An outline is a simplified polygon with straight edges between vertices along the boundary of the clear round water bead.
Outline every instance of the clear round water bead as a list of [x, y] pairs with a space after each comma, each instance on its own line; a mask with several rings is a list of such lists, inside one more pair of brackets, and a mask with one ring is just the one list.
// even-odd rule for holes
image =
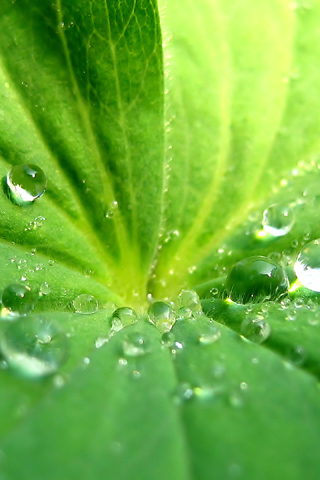
[[275, 237], [283, 236], [290, 232], [294, 224], [295, 220], [295, 215], [293, 211], [290, 207], [281, 205], [274, 204], [276, 205], [272, 205], [263, 212], [263, 218], [262, 223], [264, 231]]
[[21, 206], [30, 204], [42, 195], [45, 191], [47, 184], [46, 176], [42, 169], [36, 165], [30, 164], [24, 165], [17, 165], [11, 168], [6, 178], [6, 182], [10, 199], [16, 204]]
[[302, 285], [309, 289], [313, 291], [320, 292], [320, 238], [306, 244], [300, 252], [294, 267], [295, 272], [299, 281], [300, 281]]
[[287, 294], [289, 283], [287, 275], [283, 268], [276, 262], [266, 257], [260, 256], [253, 256], [244, 259], [233, 266], [227, 278], [226, 287], [228, 294], [231, 300], [237, 303], [244, 304], [251, 302], [256, 303], [272, 300], [276, 300]]
[[24, 376], [34, 378], [43, 377], [55, 373], [58, 369], [67, 359], [68, 348], [68, 344], [66, 336], [59, 326], [52, 322], [41, 317], [26, 316], [10, 324], [1, 337], [0, 342], [1, 353], [11, 368], [12, 368]]

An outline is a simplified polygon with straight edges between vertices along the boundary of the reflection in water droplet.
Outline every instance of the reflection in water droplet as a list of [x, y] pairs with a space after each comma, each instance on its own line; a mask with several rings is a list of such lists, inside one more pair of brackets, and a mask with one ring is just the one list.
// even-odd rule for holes
[[32, 290], [27, 286], [19, 284], [12, 284], [5, 288], [2, 294], [2, 306], [3, 308], [1, 313], [2, 317], [13, 316], [18, 316], [25, 315], [31, 311], [32, 311], [37, 301], [36, 296]]
[[306, 244], [299, 254], [296, 262], [294, 268], [297, 277], [303, 286], [313, 291], [320, 292], [320, 238]]
[[25, 165], [17, 165], [12, 168], [7, 175], [6, 182], [8, 189], [8, 194], [13, 203], [22, 206], [24, 206], [32, 203], [44, 193], [47, 183], [46, 176], [40, 167], [32, 164]]
[[73, 306], [76, 313], [85, 314], [91, 314], [95, 313], [98, 309], [98, 303], [97, 299], [93, 296], [88, 294], [82, 294], [78, 296], [73, 300]]
[[262, 222], [264, 231], [275, 237], [283, 236], [290, 232], [294, 224], [295, 218], [294, 212], [290, 207], [279, 205], [273, 205], [264, 211], [263, 216], [263, 220]]
[[125, 327], [137, 323], [138, 319], [136, 312], [131, 308], [127, 307], [120, 307], [113, 312], [111, 319], [111, 332], [110, 330], [111, 335], [114, 333], [119, 331]]
[[177, 319], [179, 320], [192, 318], [193, 314], [191, 309], [186, 307], [180, 307], [177, 312]]
[[148, 317], [150, 321], [154, 324], [161, 333], [169, 332], [174, 324], [175, 322], [175, 315], [171, 307], [167, 304], [161, 301], [157, 301], [150, 306], [148, 310]]
[[213, 324], [202, 325], [199, 339], [199, 343], [202, 345], [209, 345], [214, 343], [218, 340], [219, 340], [221, 334], [219, 329]]
[[2, 336], [0, 342], [0, 346], [2, 354], [11, 368], [26, 376], [35, 378], [49, 375], [57, 371], [60, 366], [64, 363], [67, 357], [67, 340], [66, 336], [57, 325], [43, 318], [37, 317], [26, 316], [10, 324]]
[[125, 357], [135, 357], [142, 356], [149, 352], [149, 348], [147, 338], [143, 334], [139, 333], [134, 333], [129, 335], [124, 339], [122, 343], [122, 347], [123, 353]]
[[287, 293], [289, 284], [288, 278], [283, 268], [276, 262], [266, 257], [260, 256], [254, 256], [243, 259], [233, 266], [227, 278], [226, 284], [226, 288], [232, 301], [243, 304], [254, 302], [256, 303], [268, 300], [277, 300]]
[[271, 332], [271, 328], [269, 324], [265, 321], [263, 317], [258, 315], [256, 316], [250, 316], [243, 321], [241, 325], [241, 334], [250, 340], [257, 343], [263, 343], [269, 337]]
[[198, 295], [195, 291], [189, 290], [182, 290], [178, 297], [178, 301], [177, 301], [179, 309], [180, 308], [190, 309], [193, 315], [198, 315], [202, 313], [202, 309], [200, 299]]

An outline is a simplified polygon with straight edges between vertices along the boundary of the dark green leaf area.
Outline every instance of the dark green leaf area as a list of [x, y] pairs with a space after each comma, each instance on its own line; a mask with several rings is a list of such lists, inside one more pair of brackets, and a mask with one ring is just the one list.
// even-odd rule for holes
[[[106, 477], [119, 480], [153, 479], [162, 480], [169, 475], [172, 480], [189, 479], [188, 464], [179, 413], [173, 399], [175, 376], [168, 350], [161, 347], [159, 335], [155, 327], [142, 323], [137, 326], [126, 328], [90, 356], [90, 363], [76, 371], [65, 386], [45, 399], [23, 424], [17, 427], [1, 445], [4, 452], [2, 471], [7, 479], [50, 480], [60, 478], [93, 480]], [[148, 336], [147, 351], [140, 356], [123, 355], [133, 334]], [[18, 455], [21, 461], [14, 461]]]
[[320, 462], [314, 448], [319, 437], [319, 426], [313, 419], [320, 414], [320, 394], [317, 382], [312, 375], [294, 368], [288, 368], [287, 364], [274, 352], [250, 342], [243, 341], [238, 335], [222, 325], [218, 326], [221, 333], [220, 339], [210, 345], [200, 344], [199, 336], [209, 320], [201, 317], [195, 321], [181, 320], [173, 329], [176, 339], [183, 347], [178, 349], [174, 359], [177, 376], [183, 388], [180, 402], [186, 437], [189, 445], [193, 476], [196, 479], [228, 479], [239, 478], [249, 480], [268, 480], [272, 478], [298, 479], [303, 477], [312, 479], [319, 472]]
[[320, 321], [319, 296], [306, 298], [299, 296], [294, 298], [286, 298], [279, 302], [269, 302], [261, 304], [252, 304], [248, 306], [239, 305], [220, 299], [202, 300], [202, 305], [206, 314], [237, 332], [245, 334], [243, 328], [244, 322], [255, 322], [264, 321], [271, 329], [270, 335], [260, 347], [272, 350], [281, 356], [293, 369], [300, 368], [320, 378], [320, 362], [319, 347]]

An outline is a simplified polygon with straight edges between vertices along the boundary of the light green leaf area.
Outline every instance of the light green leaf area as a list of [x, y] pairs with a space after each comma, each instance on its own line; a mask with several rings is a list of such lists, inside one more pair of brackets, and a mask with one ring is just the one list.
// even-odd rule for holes
[[[320, 236], [320, 225], [318, 221], [320, 168], [318, 127], [320, 118], [319, 26], [320, 4], [282, 0], [186, 0], [183, 5], [176, 0], [125, 0], [57, 0], [53, 3], [36, 0], [2, 0], [0, 7], [0, 221], [1, 294], [9, 284], [23, 284], [39, 295], [31, 319], [55, 323], [66, 333], [68, 358], [62, 366], [46, 378], [28, 378], [17, 371], [3, 350], [0, 360], [0, 480], [87, 480], [107, 477], [118, 480], [177, 480], [236, 479], [253, 480], [318, 478], [320, 465], [316, 449], [320, 434], [319, 295], [297, 284], [293, 268], [302, 246]], [[290, 294], [276, 301], [238, 305], [226, 299], [226, 277], [236, 261], [254, 255], [270, 256], [286, 269], [290, 282]], [[168, 300], [178, 310], [177, 296], [182, 288], [192, 288], [200, 294], [204, 315], [186, 318], [180, 313], [168, 340], [145, 318], [148, 306], [152, 300]], [[39, 165], [48, 177], [45, 194], [30, 205], [22, 207], [10, 201], [5, 184], [10, 167], [29, 163]], [[290, 207], [296, 220], [287, 235], [275, 237], [262, 231], [263, 211], [275, 203]], [[243, 323], [248, 318], [263, 319], [271, 330], [259, 345], [243, 337]], [[111, 317], [115, 309], [124, 306], [135, 308], [139, 321], [116, 332]], [[97, 312], [85, 315], [77, 312], [76, 298], [84, 293], [96, 299]], [[0, 346], [16, 322], [1, 305]], [[37, 348], [46, 348], [47, 339], [39, 336]]]

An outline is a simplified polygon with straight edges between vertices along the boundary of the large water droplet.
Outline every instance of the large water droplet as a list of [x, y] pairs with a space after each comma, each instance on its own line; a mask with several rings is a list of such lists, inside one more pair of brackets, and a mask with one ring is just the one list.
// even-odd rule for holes
[[297, 276], [302, 285], [311, 290], [318, 292], [320, 292], [320, 238], [306, 244], [299, 254], [299, 255], [295, 264], [294, 269]]
[[262, 302], [268, 300], [277, 300], [288, 292], [289, 283], [287, 275], [283, 268], [276, 262], [266, 257], [260, 256], [253, 256], [245, 259], [234, 265], [227, 278], [226, 287], [228, 293], [231, 300], [237, 303], [245, 304], [249, 302]]
[[0, 346], [1, 352], [10, 367], [22, 374], [29, 377], [42, 377], [54, 373], [66, 361], [68, 348], [66, 335], [62, 332], [60, 328], [52, 322], [39, 317], [29, 317], [28, 316], [20, 319], [15, 322], [11, 323], [2, 336], [0, 342]]
[[98, 309], [98, 303], [97, 299], [93, 296], [88, 294], [82, 294], [78, 296], [73, 300], [73, 306], [76, 313], [87, 314], [91, 314], [95, 313]]
[[285, 235], [290, 232], [294, 224], [295, 218], [294, 212], [290, 207], [279, 205], [273, 205], [266, 209], [263, 213], [263, 219], [262, 223], [264, 231], [275, 237], [281, 236]]
[[134, 333], [129, 335], [124, 339], [122, 343], [122, 347], [123, 353], [125, 357], [135, 357], [142, 356], [149, 352], [147, 339], [144, 334], [138, 333]]
[[182, 290], [178, 297], [178, 301], [179, 313], [181, 308], [185, 309], [189, 309], [192, 313], [194, 315], [198, 315], [202, 313], [202, 309], [200, 299], [198, 295], [195, 291], [189, 290]]
[[241, 334], [250, 340], [257, 343], [262, 343], [267, 340], [271, 333], [271, 329], [270, 325], [266, 322], [262, 316], [257, 315], [255, 316], [250, 316], [243, 321], [241, 325]]
[[33, 310], [37, 300], [36, 296], [30, 287], [24, 285], [18, 284], [12, 284], [5, 288], [2, 294], [2, 306], [3, 308], [1, 314], [3, 317], [10, 316], [18, 316], [25, 315]]
[[174, 324], [175, 322], [175, 315], [171, 307], [166, 303], [161, 301], [157, 301], [150, 306], [148, 310], [148, 317], [150, 321], [154, 324], [161, 333], [169, 332]]
[[136, 312], [131, 308], [129, 307], [120, 307], [113, 312], [111, 319], [111, 332], [113, 333], [119, 331], [125, 327], [137, 323], [138, 319]]
[[33, 202], [43, 194], [46, 188], [47, 182], [45, 174], [41, 168], [32, 164], [25, 165], [17, 165], [12, 168], [7, 175], [6, 180], [10, 199], [16, 204], [21, 206], [29, 204]]

